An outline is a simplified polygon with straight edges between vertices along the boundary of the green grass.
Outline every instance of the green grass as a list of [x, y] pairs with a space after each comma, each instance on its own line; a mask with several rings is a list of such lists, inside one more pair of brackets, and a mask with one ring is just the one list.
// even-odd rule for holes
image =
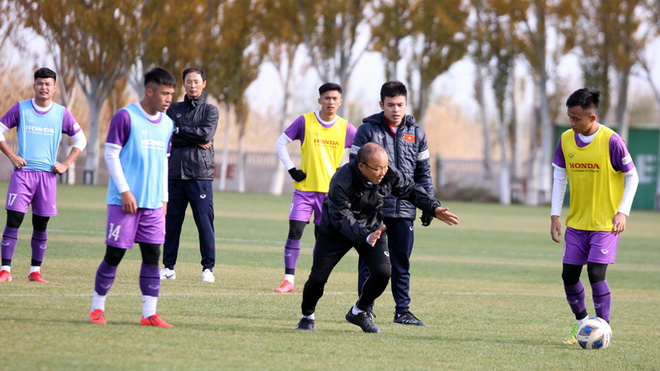
[[[356, 301], [357, 255], [352, 251], [337, 266], [317, 307], [315, 331], [306, 334], [294, 330], [300, 315], [301, 292], [282, 295], [272, 293], [283, 273], [282, 245], [287, 233], [290, 196], [215, 193], [218, 267], [215, 284], [202, 283], [196, 232], [190, 213], [184, 226], [176, 281], [163, 281], [158, 310], [176, 328], [168, 329], [139, 327], [141, 308], [138, 278], [140, 252], [128, 251], [106, 303], [107, 326], [87, 324], [95, 271], [104, 253], [105, 187], [59, 186], [59, 215], [51, 220], [48, 251], [42, 272], [50, 284], [25, 283], [30, 257], [30, 215], [24, 221], [13, 265], [14, 282], [0, 284], [0, 369], [13, 370], [58, 369], [75, 370], [135, 369], [156, 370], [224, 369], [556, 369], [657, 369], [660, 364], [660, 249], [660, 213], [634, 211], [620, 243], [617, 264], [610, 267], [607, 278], [613, 291], [613, 345], [604, 351], [587, 351], [560, 343], [574, 319], [564, 298], [560, 274], [562, 246], [550, 241], [548, 208], [446, 202], [450, 209], [461, 217], [461, 225], [449, 228], [436, 220], [428, 229], [417, 225], [415, 249], [412, 260], [412, 310], [429, 325], [423, 329], [392, 325], [393, 302], [389, 289], [376, 303], [376, 322], [384, 333], [367, 335], [343, 319], [347, 309]], [[300, 291], [310, 270], [313, 241], [312, 228], [304, 234], [296, 284]], [[5, 195], [7, 183], [0, 183], [0, 194]], [[594, 311], [588, 294], [588, 310]]]

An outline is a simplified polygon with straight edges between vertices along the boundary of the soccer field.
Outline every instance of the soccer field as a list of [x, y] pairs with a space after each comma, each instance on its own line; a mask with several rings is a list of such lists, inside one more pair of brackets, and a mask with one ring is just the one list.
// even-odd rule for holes
[[[300, 314], [301, 291], [311, 266], [313, 228], [306, 228], [296, 278], [297, 293], [273, 294], [283, 274], [282, 246], [287, 234], [290, 196], [215, 193], [217, 248], [216, 284], [202, 283], [196, 232], [190, 211], [183, 230], [176, 281], [162, 281], [158, 312], [176, 328], [140, 327], [141, 303], [138, 282], [140, 250], [127, 252], [106, 303], [107, 326], [88, 324], [95, 271], [104, 254], [105, 187], [60, 186], [58, 192], [59, 215], [49, 223], [49, 246], [42, 272], [49, 284], [26, 282], [30, 261], [31, 215], [25, 217], [12, 267], [13, 282], [0, 283], [0, 370], [97, 370], [120, 369], [163, 370], [240, 369], [423, 369], [432, 370], [461, 369], [627, 370], [660, 369], [660, 212], [633, 211], [620, 243], [617, 263], [609, 268], [608, 279], [613, 295], [612, 319], [613, 341], [607, 350], [589, 351], [561, 343], [574, 320], [564, 297], [560, 274], [562, 246], [550, 240], [549, 208], [450, 202], [444, 204], [461, 217], [461, 224], [450, 228], [436, 220], [428, 229], [416, 223], [416, 240], [412, 260], [411, 310], [428, 325], [424, 328], [392, 325], [393, 305], [390, 289], [376, 302], [376, 322], [383, 334], [366, 334], [343, 318], [357, 298], [357, 253], [351, 251], [335, 269], [317, 308], [314, 332], [295, 331]], [[595, 316], [585, 270], [583, 278], [587, 292], [587, 310]], [[0, 183], [1, 198], [6, 194], [7, 182]]]

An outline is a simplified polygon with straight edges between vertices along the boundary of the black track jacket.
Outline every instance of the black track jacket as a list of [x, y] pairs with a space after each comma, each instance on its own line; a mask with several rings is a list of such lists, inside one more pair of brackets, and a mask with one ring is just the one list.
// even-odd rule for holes
[[366, 243], [366, 237], [382, 225], [383, 217], [382, 211], [385, 197], [391, 196], [404, 199], [429, 214], [434, 215], [435, 209], [440, 206], [440, 201], [429, 196], [423, 187], [406, 179], [395, 167], [391, 166], [382, 180], [380, 184], [369, 184], [362, 177], [357, 166], [357, 161], [354, 159], [338, 169], [331, 180], [329, 192], [323, 204], [321, 227], [340, 234], [358, 244]]
[[172, 136], [172, 147], [169, 160], [169, 179], [186, 180], [213, 180], [214, 174], [214, 147], [206, 150], [197, 145], [213, 141], [216, 132], [219, 116], [218, 109], [213, 105], [204, 102], [202, 97], [190, 99], [186, 94], [184, 101], [171, 104], [166, 113], [174, 121], [175, 132]]
[[[368, 142], [374, 142], [383, 146], [388, 154], [390, 164], [394, 166], [409, 180], [421, 185], [430, 197], [434, 197], [434, 189], [430, 169], [430, 160], [428, 147], [424, 130], [417, 125], [413, 116], [405, 115], [395, 135], [391, 130], [382, 112], [363, 119], [363, 124], [358, 127], [351, 149], [350, 158], [354, 158], [359, 148]], [[385, 199], [383, 210], [384, 216], [390, 218], [415, 219], [416, 215], [416, 208], [409, 202], [391, 196]]]

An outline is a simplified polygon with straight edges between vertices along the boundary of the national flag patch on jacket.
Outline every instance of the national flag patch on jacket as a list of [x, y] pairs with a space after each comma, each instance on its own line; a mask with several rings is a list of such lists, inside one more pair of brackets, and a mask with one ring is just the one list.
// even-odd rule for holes
[[411, 142], [415, 143], [415, 135], [409, 134], [404, 134], [404, 138], [403, 136], [404, 141]]

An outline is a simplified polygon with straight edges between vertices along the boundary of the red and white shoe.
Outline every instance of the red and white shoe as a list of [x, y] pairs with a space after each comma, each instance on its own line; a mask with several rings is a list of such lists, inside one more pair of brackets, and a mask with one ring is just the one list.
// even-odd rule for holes
[[7, 282], [12, 281], [12, 277], [10, 272], [7, 270], [1, 270], [0, 273], [0, 282]]
[[146, 318], [143, 317], [140, 322], [140, 324], [145, 326], [164, 327], [174, 327], [174, 326], [164, 321], [159, 314], [155, 314]]
[[30, 273], [27, 278], [27, 282], [28, 281], [43, 283], [48, 283], [48, 281], [44, 279], [39, 270], [34, 272]]
[[96, 309], [90, 313], [90, 323], [103, 324], [107, 324], [107, 323], [104, 317], [104, 311], [101, 309]]
[[294, 284], [289, 281], [285, 279], [282, 279], [282, 283], [278, 288], [274, 290], [274, 292], [279, 293], [284, 293], [295, 292], [295, 288]]

